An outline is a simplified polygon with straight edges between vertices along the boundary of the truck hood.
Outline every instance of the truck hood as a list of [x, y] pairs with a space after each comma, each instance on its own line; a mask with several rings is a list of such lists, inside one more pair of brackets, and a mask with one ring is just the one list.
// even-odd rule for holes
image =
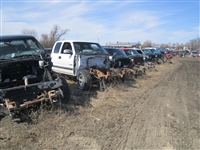
[[77, 60], [76, 64], [78, 63], [79, 67], [79, 71], [81, 69], [90, 69], [88, 68], [98, 69], [102, 71], [109, 69], [110, 67], [109, 55], [77, 55], [76, 58], [77, 56], [76, 62]]

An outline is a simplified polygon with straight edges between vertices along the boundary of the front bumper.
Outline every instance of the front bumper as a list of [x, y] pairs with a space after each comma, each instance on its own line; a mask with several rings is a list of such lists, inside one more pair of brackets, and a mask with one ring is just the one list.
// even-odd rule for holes
[[54, 103], [52, 102], [58, 100], [59, 96], [61, 93], [59, 87], [63, 86], [62, 85], [62, 81], [58, 78], [57, 80], [49, 81], [42, 82], [38, 83], [31, 84], [18, 86], [4, 89], [0, 89], [0, 99], [8, 109], [10, 113], [13, 111], [19, 110], [30, 107], [31, 106], [38, 103], [45, 102], [49, 102]]

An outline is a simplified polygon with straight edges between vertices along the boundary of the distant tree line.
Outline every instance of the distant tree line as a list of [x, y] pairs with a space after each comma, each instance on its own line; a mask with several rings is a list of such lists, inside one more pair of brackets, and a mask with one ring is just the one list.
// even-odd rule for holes
[[[26, 34], [31, 35], [37, 38], [40, 42], [41, 43], [43, 47], [48, 48], [52, 48], [55, 42], [61, 39], [62, 36], [66, 34], [70, 30], [68, 29], [61, 29], [58, 25], [54, 25], [52, 29], [49, 34], [41, 34], [41, 36], [39, 40], [38, 38], [38, 36], [36, 31], [32, 29], [24, 29], [22, 30], [22, 34]], [[198, 36], [196, 39], [192, 39], [188, 42], [184, 44], [182, 43], [170, 43], [164, 44], [165, 43], [160, 44], [151, 42], [153, 41], [148, 40], [143, 42], [142, 47], [163, 47], [177, 49], [177, 50], [182, 49], [185, 47], [186, 47], [190, 50], [195, 50], [200, 49], [200, 39]]]
[[175, 43], [171, 43], [163, 44], [164, 43], [160, 44], [157, 44], [150, 41], [149, 40], [144, 42], [142, 45], [144, 47], [153, 47], [157, 46], [162, 47], [170, 48], [179, 50], [184, 48], [185, 47], [189, 49], [187, 50], [197, 50], [199, 49], [200, 51], [200, 38], [198, 37], [195, 39], [193, 39], [188, 42], [184, 44], [182, 43], [177, 43], [179, 42]]

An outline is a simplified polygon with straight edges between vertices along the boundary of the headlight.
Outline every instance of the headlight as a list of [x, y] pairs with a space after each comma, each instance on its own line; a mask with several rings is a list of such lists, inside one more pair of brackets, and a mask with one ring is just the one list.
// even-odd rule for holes
[[147, 58], [143, 57], [143, 61], [144, 60]]
[[157, 55], [154, 56], [157, 57]]

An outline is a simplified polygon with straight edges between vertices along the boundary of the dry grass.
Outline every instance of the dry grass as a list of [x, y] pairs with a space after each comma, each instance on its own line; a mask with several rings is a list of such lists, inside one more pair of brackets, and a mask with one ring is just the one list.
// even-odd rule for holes
[[[137, 109], [136, 104], [138, 103], [137, 99], [154, 81], [158, 76], [163, 75], [163, 70], [165, 70], [167, 65], [169, 70], [170, 68], [168, 64], [156, 66], [156, 69], [148, 70], [146, 75], [139, 76], [137, 79], [128, 79], [122, 84], [118, 84], [108, 87], [105, 92], [100, 92], [95, 88], [85, 92], [78, 90], [75, 82], [70, 80], [68, 81], [72, 94], [70, 104], [48, 110], [40, 109], [38, 111], [30, 113], [31, 122], [27, 122], [19, 123], [11, 121], [10, 117], [3, 118], [0, 123], [1, 128], [0, 129], [1, 134], [0, 137], [0, 144], [2, 149], [62, 149], [67, 147], [69, 149], [100, 149], [98, 142], [99, 143], [105, 143], [102, 145], [106, 145], [106, 141], [111, 139], [116, 136], [121, 136], [116, 134], [124, 127], [124, 123], [128, 121], [128, 116], [136, 113]], [[127, 113], [127, 117], [123, 115]], [[103, 149], [107, 149], [107, 147], [103, 147]]]

